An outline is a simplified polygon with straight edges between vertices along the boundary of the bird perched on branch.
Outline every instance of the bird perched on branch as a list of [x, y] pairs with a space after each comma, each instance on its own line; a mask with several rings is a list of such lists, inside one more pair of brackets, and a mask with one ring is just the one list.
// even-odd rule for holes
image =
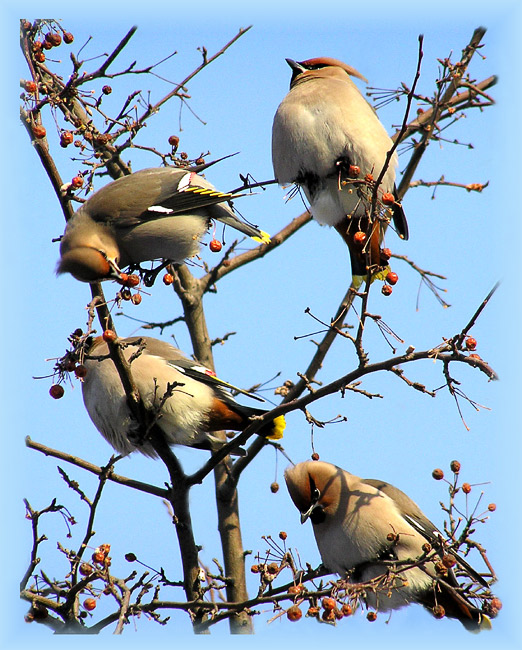
[[268, 235], [238, 218], [226, 202], [239, 196], [217, 191], [206, 179], [192, 171], [169, 167], [145, 169], [113, 181], [96, 192], [83, 204], [68, 222], [60, 246], [60, 258], [56, 273], [70, 273], [80, 281], [91, 282], [120, 277], [120, 268], [150, 260], [163, 259], [178, 263], [198, 253], [200, 241], [214, 219], [226, 224], [249, 236], [265, 242], [269, 241]]
[[[349, 77], [365, 78], [353, 68], [333, 58], [323, 57], [299, 62], [286, 59], [292, 70], [290, 90], [279, 106], [274, 118], [272, 136], [272, 156], [275, 179], [282, 185], [294, 183], [303, 189], [309, 202], [312, 215], [319, 223], [335, 227], [349, 247], [353, 275], [366, 277], [368, 265], [374, 273], [381, 267], [387, 267], [387, 259], [379, 250], [386, 227], [392, 219], [394, 228], [401, 239], [408, 239], [408, 227], [402, 207], [396, 199], [395, 184], [396, 153], [387, 158], [393, 144], [373, 109]], [[374, 187], [384, 169], [385, 170], [378, 188]]]
[[[458, 619], [469, 630], [475, 632], [492, 627], [489, 618], [473, 604], [460, 587], [451, 566], [466, 574], [468, 579], [485, 588], [488, 583], [456, 553], [444, 550], [442, 536], [411, 499], [400, 490], [382, 481], [359, 478], [332, 464], [320, 461], [306, 461], [289, 468], [285, 471], [285, 479], [291, 498], [301, 514], [301, 523], [310, 518], [323, 564], [330, 570], [357, 583], [365, 583], [375, 579], [374, 587], [366, 590], [365, 599], [368, 606], [383, 611], [399, 608], [414, 602], [419, 603], [435, 615]], [[411, 568], [406, 567], [417, 562], [418, 566]]]
[[[266, 410], [241, 405], [232, 397], [232, 391], [239, 392], [264, 403], [262, 398], [233, 386], [217, 378], [211, 370], [187, 358], [177, 349], [163, 341], [148, 337], [132, 337], [118, 341], [123, 345], [123, 356], [129, 361], [131, 374], [145, 407], [157, 417], [157, 424], [164, 434], [166, 442], [171, 445], [182, 445], [215, 451], [225, 443], [211, 433], [226, 429], [242, 432], [250, 423], [253, 416], [263, 415]], [[84, 362], [86, 373], [82, 383], [83, 399], [91, 420], [110, 445], [119, 453], [125, 455], [137, 450], [148, 456], [155, 457], [156, 453], [131, 413], [120, 377], [109, 353], [108, 345], [101, 336], [94, 339], [86, 351]], [[285, 417], [280, 416], [265, 424], [257, 433], [271, 439], [281, 439], [285, 425]]]

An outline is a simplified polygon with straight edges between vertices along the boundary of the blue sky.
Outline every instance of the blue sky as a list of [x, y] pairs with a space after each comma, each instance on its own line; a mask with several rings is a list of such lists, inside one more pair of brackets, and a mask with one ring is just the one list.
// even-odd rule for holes
[[[498, 104], [482, 113], [471, 112], [447, 133], [474, 147], [432, 144], [414, 179], [491, 183], [481, 194], [440, 187], [434, 201], [428, 188], [411, 189], [403, 202], [410, 226], [410, 241], [386, 240], [393, 250], [446, 277], [444, 298], [453, 306], [444, 310], [425, 288], [416, 309], [418, 277], [403, 264], [393, 264], [401, 279], [389, 299], [374, 290], [370, 305], [406, 342], [421, 351], [460, 331], [497, 279], [503, 283], [473, 330], [479, 354], [499, 372], [500, 382], [488, 382], [481, 373], [456, 365], [452, 371], [469, 397], [488, 408], [476, 412], [462, 401], [467, 432], [452, 399], [444, 389], [433, 399], [412, 390], [393, 376], [367, 377], [362, 388], [384, 396], [370, 401], [358, 395], [330, 396], [309, 409], [318, 420], [345, 414], [348, 422], [314, 430], [314, 444], [321, 457], [361, 476], [385, 479], [408, 493], [437, 525], [443, 526], [439, 502], [447, 497], [444, 487], [431, 478], [432, 469], [460, 459], [462, 480], [476, 484], [469, 499], [484, 490], [483, 504], [497, 503], [497, 512], [476, 532], [500, 578], [495, 590], [505, 605], [491, 633], [472, 638], [456, 621], [436, 621], [415, 606], [369, 625], [361, 615], [332, 628], [309, 621], [267, 623], [270, 614], [257, 617], [254, 644], [300, 642], [353, 643], [360, 639], [369, 647], [404, 647], [404, 640], [422, 639], [427, 648], [449, 643], [462, 647], [515, 647], [520, 586], [512, 561], [518, 545], [505, 540], [521, 531], [513, 518], [520, 453], [518, 396], [520, 292], [517, 275], [520, 227], [516, 207], [520, 164], [515, 155], [520, 70], [514, 44], [520, 24], [516, 3], [500, 2], [493, 8], [467, 1], [451, 11], [442, 4], [434, 16], [418, 4], [398, 2], [392, 10], [378, 4], [371, 13], [334, 2], [325, 18], [311, 4], [242, 8], [227, 2], [219, 13], [205, 2], [198, 12], [153, 3], [149, 13], [126, 11], [115, 20], [110, 11], [101, 19], [85, 6], [81, 15], [45, 8], [45, 15], [65, 16], [62, 24], [75, 35], [74, 51], [91, 35], [84, 57], [112, 50], [133, 23], [140, 28], [113, 68], [120, 69], [135, 58], [141, 68], [176, 50], [178, 54], [158, 69], [162, 76], [177, 82], [199, 64], [201, 44], [212, 55], [242, 27], [254, 27], [189, 85], [190, 106], [199, 119], [184, 108], [179, 129], [179, 103], [171, 101], [144, 129], [138, 141], [166, 150], [168, 135], [177, 134], [191, 158], [210, 149], [212, 157], [241, 152], [209, 170], [206, 177], [221, 190], [238, 186], [238, 174], [249, 172], [258, 180], [271, 179], [270, 133], [273, 114], [288, 88], [289, 69], [284, 60], [328, 55], [347, 61], [368, 78], [371, 87], [388, 88], [411, 83], [415, 72], [418, 34], [425, 34], [420, 92], [430, 95], [438, 73], [436, 59], [461, 51], [478, 25], [488, 26], [483, 56], [475, 56], [469, 72], [479, 80], [498, 73], [500, 82], [491, 92]], [[64, 230], [60, 208], [24, 130], [13, 119], [14, 105], [4, 137], [4, 173], [8, 198], [2, 237], [5, 299], [1, 333], [8, 344], [2, 386], [6, 401], [4, 491], [16, 561], [9, 562], [9, 580], [15, 587], [26, 567], [30, 544], [29, 525], [23, 519], [22, 496], [36, 508], [45, 507], [55, 495], [83, 522], [86, 511], [59, 478], [56, 461], [24, 448], [24, 436], [103, 465], [112, 452], [87, 418], [77, 381], [60, 402], [48, 398], [49, 381], [31, 379], [51, 372], [52, 358], [63, 354], [69, 332], [85, 325], [89, 289], [69, 277], [54, 277], [58, 246], [50, 241]], [[211, 337], [238, 332], [214, 352], [220, 376], [245, 388], [276, 375], [293, 380], [305, 367], [314, 347], [309, 338], [293, 338], [318, 329], [304, 308], [328, 322], [345, 292], [350, 275], [347, 249], [335, 232], [311, 223], [274, 253], [226, 278], [205, 302]], [[175, 537], [164, 506], [156, 499], [109, 484], [98, 517], [96, 543], [111, 542], [114, 574], [130, 572], [122, 556], [131, 550], [152, 567], [162, 565], [173, 578], [181, 575]], [[263, 553], [267, 546], [260, 536], [288, 532], [288, 544], [314, 566], [320, 562], [310, 526], [302, 526], [282, 483], [286, 460], [267, 448], [246, 471], [239, 486], [244, 548]], [[283, 190], [274, 186], [236, 203], [246, 218], [273, 234], [303, 209], [298, 198], [285, 204]], [[207, 564], [220, 555], [211, 481], [207, 481], [191, 493], [195, 537]], [[197, 643], [184, 616], [174, 616], [175, 625], [161, 628], [144, 620], [125, 629], [126, 644], [151, 640], [159, 647], [171, 645], [174, 634]], [[139, 307], [124, 308], [128, 317], [165, 321], [181, 313], [176, 297], [159, 282]], [[13, 599], [6, 635], [11, 647], [56, 641], [46, 629], [22, 623], [26, 605]], [[310, 457], [310, 428], [301, 413], [288, 415], [284, 447], [295, 462]], [[105, 107], [115, 107], [132, 89], [151, 90], [153, 101], [167, 93], [170, 85], [148, 76], [109, 81], [114, 90]], [[318, 377], [325, 384], [355, 368], [356, 358], [349, 342], [338, 340]], [[118, 473], [162, 485], [168, 477], [159, 463], [133, 455], [117, 464]], [[406, 367], [406, 376], [432, 389], [444, 383], [439, 364], [424, 362]], [[49, 517], [41, 529], [50, 537], [42, 554], [50, 573], [57, 539], [66, 542], [64, 525]], [[392, 103], [378, 113], [390, 133], [403, 119], [403, 104]], [[367, 344], [372, 362], [390, 355], [379, 332], [369, 330]], [[187, 470], [201, 466], [206, 452], [180, 448], [179, 457]], [[23, 60], [12, 54], [6, 77], [15, 83], [27, 75]], [[79, 169], [57, 145], [54, 149], [64, 180]], [[162, 335], [190, 353], [190, 340], [180, 325]], [[97, 480], [61, 462], [61, 465], [92, 495]], [[135, 170], [159, 163], [149, 153], [127, 151]], [[115, 319], [120, 336], [140, 333], [136, 321], [121, 316]], [[214, 639], [224, 639], [228, 633], [224, 624], [213, 632]], [[274, 496], [268, 488], [276, 476], [282, 488]], [[14, 13], [6, 10], [7, 25], [17, 31]], [[40, 9], [28, 5], [24, 16], [32, 20]], [[116, 287], [106, 284], [106, 296], [114, 295]], [[78, 524], [71, 546], [82, 537]], [[67, 61], [66, 47], [55, 51]], [[249, 574], [251, 594], [257, 588]], [[206, 261], [216, 261], [204, 250]]]

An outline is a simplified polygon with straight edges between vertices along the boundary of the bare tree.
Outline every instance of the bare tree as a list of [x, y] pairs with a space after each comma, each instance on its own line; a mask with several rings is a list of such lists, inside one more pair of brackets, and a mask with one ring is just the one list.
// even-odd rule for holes
[[[263, 424], [277, 416], [300, 410], [313, 428], [326, 425], [312, 416], [308, 407], [329, 394], [352, 392], [367, 398], [379, 397], [360, 387], [362, 379], [370, 374], [390, 372], [418, 392], [432, 394], [430, 389], [406, 375], [411, 365], [429, 358], [440, 366], [442, 387], [451, 393], [458, 409], [465, 400], [473, 404], [453, 375], [453, 368], [463, 363], [493, 380], [496, 372], [474, 352], [472, 328], [491, 298], [493, 290], [459, 331], [427, 350], [408, 349], [397, 355], [397, 337], [381, 316], [367, 312], [368, 296], [381, 285], [369, 275], [363, 287], [348, 286], [330, 323], [309, 312], [320, 325], [320, 338], [306, 368], [298, 370], [299, 382], [287, 381], [276, 390], [281, 402], [218, 450], [195, 472], [187, 475], [173, 450], [165, 442], [151, 412], [144, 406], [116, 334], [109, 342], [110, 354], [124, 385], [132, 413], [168, 471], [170, 483], [164, 487], [145, 483], [117, 474], [117, 456], [103, 467], [27, 438], [28, 447], [100, 477], [96, 494], [89, 496], [65, 470], [60, 469], [64, 482], [89, 508], [83, 539], [78, 548], [57, 548], [68, 562], [68, 571], [60, 578], [49, 576], [39, 563], [39, 549], [46, 536], [41, 532], [46, 516], [57, 512], [71, 523], [75, 518], [55, 499], [46, 508], [34, 509], [28, 498], [25, 509], [33, 531], [32, 557], [21, 582], [21, 596], [31, 604], [27, 619], [42, 622], [57, 633], [97, 633], [113, 623], [118, 634], [133, 617], [145, 613], [161, 624], [166, 623], [165, 613], [180, 609], [189, 615], [196, 633], [205, 633], [222, 620], [228, 621], [231, 633], [252, 633], [255, 608], [267, 603], [273, 607], [275, 618], [286, 614], [291, 621], [299, 619], [302, 605], [308, 605], [308, 614], [328, 623], [351, 614], [368, 589], [389, 589], [388, 584], [349, 584], [331, 577], [321, 568], [304, 567], [286, 547], [283, 531], [279, 540], [265, 538], [270, 550], [258, 556], [252, 570], [259, 574], [259, 591], [253, 596], [248, 593], [237, 493], [243, 472], [268, 444], [284, 455], [284, 447], [255, 434]], [[190, 82], [234, 45], [249, 29], [241, 30], [215, 54], [201, 48], [201, 63], [154, 104], [140, 90], [120, 99], [120, 110], [107, 115], [103, 99], [113, 91], [108, 82], [119, 77], [156, 75], [159, 63], [139, 68], [137, 62], [118, 70], [118, 56], [131, 46], [136, 28], [131, 28], [115, 49], [99, 60], [83, 60], [81, 48], [74, 54], [73, 36], [56, 20], [21, 21], [21, 47], [28, 69], [28, 79], [22, 81], [21, 119], [67, 219], [103, 175], [115, 179], [132, 172], [124, 156], [144, 149], [158, 157], [158, 164], [200, 169], [207, 164], [202, 156], [192, 160], [179, 149], [176, 137], [170, 138], [168, 152], [138, 143], [138, 134], [167, 103], [176, 99], [186, 106]], [[497, 78], [473, 79], [468, 72], [469, 63], [481, 49], [485, 29], [478, 28], [457, 59], [441, 58], [439, 79], [431, 96], [421, 96], [416, 90], [423, 54], [421, 37], [416, 78], [385, 94], [374, 91], [380, 100], [403, 99], [404, 120], [394, 137], [395, 146], [407, 150], [409, 156], [398, 191], [401, 199], [411, 187], [452, 185], [470, 192], [482, 192], [488, 182], [464, 185], [441, 178], [437, 181], [413, 181], [415, 171], [428, 145], [444, 140], [446, 129], [471, 110], [483, 111], [494, 103], [489, 93]], [[109, 481], [123, 484], [131, 493], [137, 489], [169, 504], [182, 560], [183, 575], [172, 579], [163, 570], [137, 569], [125, 578], [111, 574], [110, 549], [106, 544], [89, 551], [99, 502]], [[204, 309], [206, 297], [231, 273], [249, 273], [250, 265], [282, 245], [311, 219], [306, 210], [265, 243], [240, 253], [236, 241], [225, 250], [216, 266], [197, 269], [186, 264], [169, 265], [167, 270], [192, 342], [194, 358], [214, 370], [213, 345], [218, 342], [208, 331]], [[54, 365], [55, 386], [59, 386], [80, 364], [84, 342], [97, 328], [117, 332], [110, 309], [127, 299], [139, 304], [142, 292], [155, 281], [159, 270], [136, 269], [139, 285], [119, 288], [114, 298], [106, 298], [100, 283], [92, 283], [87, 327], [70, 334], [68, 351]], [[215, 559], [216, 569], [201, 566], [192, 528], [189, 495], [192, 487], [213, 476], [223, 565]], [[462, 491], [457, 468], [449, 482], [448, 525], [444, 544], [452, 551], [480, 550], [489, 584], [496, 578], [481, 544], [471, 537], [475, 524], [485, 518], [481, 510], [473, 510], [462, 525], [455, 498]], [[326, 385], [318, 385], [319, 371], [335, 340], [341, 336], [354, 347], [358, 364]], [[84, 172], [65, 182], [48, 141], [72, 148]], [[375, 323], [390, 346], [391, 356], [383, 361], [370, 362], [364, 336], [369, 322]], [[489, 588], [470, 582], [462, 587], [488, 615], [494, 615], [500, 606]], [[423, 269], [408, 257], [398, 255], [444, 305], [436, 283], [442, 276], [438, 272]], [[70, 48], [70, 75], [66, 80], [55, 72], [49, 54], [57, 48]], [[113, 613], [97, 620], [92, 614], [101, 593], [114, 599]], [[274, 181], [254, 182], [243, 172], [237, 192], [247, 192]], [[148, 324], [148, 328], [167, 329], [175, 320]], [[229, 454], [247, 444], [247, 455], [236, 458]], [[412, 102], [422, 102], [425, 108], [412, 117]], [[332, 597], [335, 605], [321, 608], [322, 597]], [[142, 566], [139, 559], [129, 553], [128, 562]], [[390, 573], [402, 572], [405, 567], [389, 566]], [[379, 211], [374, 193], [372, 211]], [[428, 553], [421, 563], [433, 559]], [[225, 431], [217, 434], [226, 442]]]

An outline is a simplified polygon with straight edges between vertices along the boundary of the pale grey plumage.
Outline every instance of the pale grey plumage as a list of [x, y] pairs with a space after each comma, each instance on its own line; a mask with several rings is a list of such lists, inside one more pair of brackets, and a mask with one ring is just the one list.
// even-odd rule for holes
[[78, 210], [68, 223], [60, 247], [61, 258], [58, 265], [57, 273], [69, 272], [79, 280], [90, 282], [118, 275], [118, 269], [149, 260], [166, 259], [178, 263], [197, 254], [201, 238], [208, 230], [211, 220], [221, 221], [249, 236], [266, 241], [266, 234], [254, 227], [239, 220], [227, 203], [233, 195], [219, 192], [201, 175], [182, 169], [166, 167], [145, 169], [111, 182], [92, 195]]
[[[209, 370], [189, 359], [178, 349], [163, 341], [149, 337], [132, 337], [122, 340], [124, 357], [130, 362], [131, 373], [146, 409], [157, 409], [157, 423], [169, 445], [182, 445], [214, 450], [225, 444], [211, 433], [225, 428], [239, 431], [244, 429], [252, 416], [264, 414], [266, 410], [243, 406], [234, 400], [229, 389], [233, 387], [215, 377]], [[138, 426], [131, 414], [119, 375], [108, 353], [108, 344], [101, 338], [94, 339], [83, 362], [87, 371], [82, 383], [83, 398], [87, 410], [95, 426], [114, 449], [119, 453], [125, 455], [137, 450], [146, 455], [154, 457], [156, 453], [150, 443], [143, 441], [140, 445], [135, 443]], [[268, 437], [281, 438], [285, 419], [281, 417], [265, 425], [259, 433]], [[259, 400], [265, 401], [249, 393], [244, 393]]]
[[[365, 582], [386, 574], [388, 569], [382, 561], [414, 561], [424, 556], [427, 540], [437, 550], [438, 530], [407, 495], [385, 482], [357, 477], [332, 464], [320, 461], [307, 461], [288, 468], [285, 473], [285, 479], [292, 500], [301, 513], [302, 521], [311, 518], [314, 533], [323, 564], [330, 570], [357, 582]], [[396, 609], [417, 601], [431, 611], [436, 603], [444, 605], [447, 616], [457, 618], [471, 631], [490, 628], [489, 619], [457, 591], [458, 585], [451, 571], [445, 579], [439, 578], [432, 560], [423, 566], [410, 568], [394, 577], [391, 590], [367, 590], [365, 598], [368, 605], [382, 611]], [[457, 558], [462, 568], [469, 570], [471, 578], [486, 586], [485, 581], [461, 558]]]

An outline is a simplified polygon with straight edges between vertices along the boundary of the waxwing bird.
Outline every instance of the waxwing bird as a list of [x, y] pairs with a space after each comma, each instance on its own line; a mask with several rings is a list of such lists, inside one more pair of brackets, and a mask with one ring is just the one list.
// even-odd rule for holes
[[372, 218], [372, 198], [374, 185], [384, 167], [387, 155], [393, 144], [373, 109], [349, 77], [365, 78], [353, 68], [335, 59], [324, 57], [298, 62], [286, 59], [292, 70], [290, 90], [279, 106], [274, 118], [272, 134], [272, 158], [275, 177], [280, 185], [295, 184], [302, 188], [309, 202], [312, 215], [320, 224], [332, 226], [340, 233], [349, 248], [353, 275], [366, 277], [368, 264], [373, 268], [387, 266], [387, 259], [380, 253], [380, 245], [388, 222], [392, 220], [397, 234], [403, 239], [408, 239], [408, 227], [402, 207], [395, 199], [395, 171], [398, 161], [396, 153], [392, 155], [378, 189], [378, 220]]
[[178, 263], [198, 253], [200, 240], [208, 229], [212, 220], [220, 221], [251, 237], [264, 241], [269, 241], [267, 234], [240, 220], [226, 202], [238, 196], [217, 191], [205, 178], [185, 169], [164, 167], [145, 169], [113, 181], [96, 192], [83, 204], [68, 222], [60, 246], [61, 257], [56, 273], [70, 273], [79, 281], [92, 282], [119, 277], [121, 268], [144, 261], [162, 259]]
[[[214, 451], [224, 444], [212, 432], [227, 429], [241, 432], [249, 424], [251, 417], [264, 414], [266, 410], [241, 405], [232, 397], [231, 388], [260, 401], [265, 401], [257, 396], [237, 388], [219, 379], [208, 369], [184, 356], [178, 349], [163, 341], [148, 337], [131, 337], [120, 341], [124, 345], [123, 354], [130, 363], [131, 373], [145, 407], [157, 412], [157, 424], [164, 434], [168, 444], [195, 447]], [[156, 453], [149, 442], [143, 440], [136, 442], [138, 425], [131, 414], [120, 378], [108, 351], [108, 346], [102, 337], [94, 338], [86, 350], [84, 362], [86, 373], [82, 383], [83, 399], [91, 420], [110, 445], [119, 453], [125, 455], [137, 450], [150, 457], [155, 457]], [[285, 427], [284, 417], [280, 416], [263, 426], [257, 434], [274, 439], [281, 438]]]
[[[323, 564], [330, 570], [355, 583], [364, 583], [381, 578], [381, 589], [367, 589], [365, 597], [367, 605], [381, 611], [397, 609], [414, 602], [419, 603], [432, 612], [436, 605], [442, 606], [446, 616], [460, 620], [467, 629], [474, 632], [492, 627], [489, 618], [472, 603], [460, 588], [454, 573], [449, 568], [444, 576], [436, 572], [435, 565], [443, 553], [440, 533], [408, 496], [396, 488], [382, 481], [359, 478], [332, 464], [320, 461], [307, 461], [288, 468], [285, 473], [285, 479], [291, 498], [301, 514], [301, 521], [311, 520], [315, 537]], [[456, 567], [482, 586], [487, 587], [487, 582], [458, 555], [450, 553], [457, 562]], [[391, 562], [413, 562], [427, 557], [427, 550], [431, 557], [420, 566], [401, 570], [388, 576]]]

